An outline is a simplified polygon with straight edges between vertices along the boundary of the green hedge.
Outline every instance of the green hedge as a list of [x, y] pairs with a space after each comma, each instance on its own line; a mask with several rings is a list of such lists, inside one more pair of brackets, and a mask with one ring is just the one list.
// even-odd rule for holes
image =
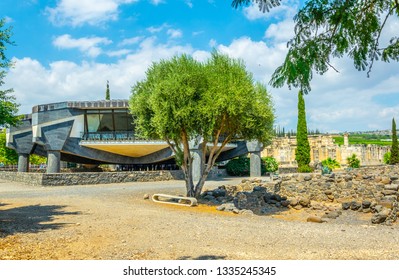
[[[229, 176], [249, 176], [250, 174], [250, 159], [247, 157], [241, 157], [230, 160], [226, 165], [226, 170]], [[261, 171], [262, 175], [266, 174], [268, 172], [274, 172], [278, 170], [278, 165], [275, 159], [271, 157], [265, 157], [267, 158], [262, 158], [261, 165]]]

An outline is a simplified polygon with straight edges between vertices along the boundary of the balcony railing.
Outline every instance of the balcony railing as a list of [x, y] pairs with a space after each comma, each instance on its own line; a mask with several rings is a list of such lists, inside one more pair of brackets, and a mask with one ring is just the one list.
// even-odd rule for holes
[[82, 136], [82, 140], [87, 141], [129, 141], [146, 140], [143, 138], [139, 137], [132, 131], [108, 131], [106, 132], [88, 132], [83, 134]]
[[[145, 139], [136, 135], [133, 131], [108, 131], [104, 132], [88, 132], [83, 134], [81, 139], [84, 141], [148, 141], [148, 139]], [[222, 143], [225, 138], [224, 136], [220, 136], [219, 139], [219, 143]], [[240, 141], [236, 140], [234, 140], [229, 142], [229, 144], [236, 144]], [[157, 139], [152, 139], [149, 141], [161, 141], [163, 140]], [[208, 142], [209, 145], [212, 142]]]

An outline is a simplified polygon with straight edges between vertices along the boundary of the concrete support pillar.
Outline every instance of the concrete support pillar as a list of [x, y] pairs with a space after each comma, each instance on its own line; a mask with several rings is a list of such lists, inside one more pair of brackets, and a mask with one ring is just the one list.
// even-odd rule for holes
[[202, 166], [201, 163], [202, 159], [201, 154], [202, 153], [201, 150], [197, 149], [193, 150], [191, 150], [193, 160], [192, 165], [193, 180], [194, 182], [198, 182], [200, 179], [203, 171], [201, 167]]
[[29, 154], [23, 153], [19, 153], [18, 156], [18, 172], [29, 172]]
[[250, 177], [260, 177], [261, 175], [261, 153], [260, 151], [258, 152], [254, 152], [250, 153]]
[[261, 175], [261, 152], [263, 148], [262, 144], [257, 141], [248, 141], [246, 144], [248, 152], [250, 153], [250, 177], [260, 177]]
[[47, 173], [59, 173], [60, 171], [61, 159], [61, 155], [60, 151], [48, 151], [48, 155], [47, 159], [48, 159], [47, 169]]

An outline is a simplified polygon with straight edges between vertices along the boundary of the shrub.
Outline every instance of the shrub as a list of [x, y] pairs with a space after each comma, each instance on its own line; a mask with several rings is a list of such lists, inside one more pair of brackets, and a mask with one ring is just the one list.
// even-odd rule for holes
[[352, 156], [348, 157], [347, 160], [348, 166], [352, 168], [359, 168], [360, 166], [360, 161], [357, 157], [356, 154], [352, 154]]
[[262, 166], [263, 164], [265, 168], [265, 172], [274, 172], [278, 170], [278, 164], [275, 158], [271, 157], [265, 157], [263, 158], [262, 159]]
[[304, 166], [299, 166], [297, 170], [298, 173], [308, 173], [313, 172], [313, 170], [310, 166], [306, 165], [302, 165]]
[[31, 154], [29, 158], [31, 164], [38, 165], [42, 164], [46, 164], [47, 160], [47, 158], [45, 157], [33, 154]]
[[340, 165], [335, 159], [331, 159], [330, 157], [322, 161], [322, 165], [323, 167], [327, 167], [330, 171], [332, 170], [340, 167]]
[[390, 164], [391, 152], [388, 152], [384, 154], [383, 161], [385, 164]]
[[[226, 165], [226, 170], [229, 176], [249, 176], [250, 174], [250, 158], [246, 157], [238, 157], [240, 158], [235, 158], [229, 161]], [[261, 174], [263, 175], [267, 172], [274, 172], [278, 170], [278, 164], [276, 160], [272, 157], [266, 157], [261, 159]]]
[[249, 175], [250, 165], [250, 159], [246, 157], [241, 157], [230, 160], [226, 165], [226, 169], [227, 173], [231, 176], [247, 176]]

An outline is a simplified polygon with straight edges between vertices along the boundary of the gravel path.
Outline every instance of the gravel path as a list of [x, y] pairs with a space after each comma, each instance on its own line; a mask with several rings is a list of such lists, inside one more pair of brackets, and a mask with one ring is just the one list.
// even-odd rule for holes
[[[292, 210], [265, 216], [248, 216], [216, 211], [214, 207], [203, 205], [193, 208], [156, 204], [149, 200], [143, 200], [143, 195], [157, 193], [184, 194], [184, 181], [175, 181], [148, 183], [126, 183], [111, 185], [70, 186], [58, 187], [34, 187], [0, 180], [0, 259], [252, 259], [399, 259], [399, 227], [396, 222], [393, 226], [371, 225], [368, 215], [347, 211], [336, 220], [321, 224], [305, 222], [309, 212]], [[242, 179], [227, 179], [219, 181], [210, 181], [205, 185], [210, 189], [220, 185], [238, 183]]]

